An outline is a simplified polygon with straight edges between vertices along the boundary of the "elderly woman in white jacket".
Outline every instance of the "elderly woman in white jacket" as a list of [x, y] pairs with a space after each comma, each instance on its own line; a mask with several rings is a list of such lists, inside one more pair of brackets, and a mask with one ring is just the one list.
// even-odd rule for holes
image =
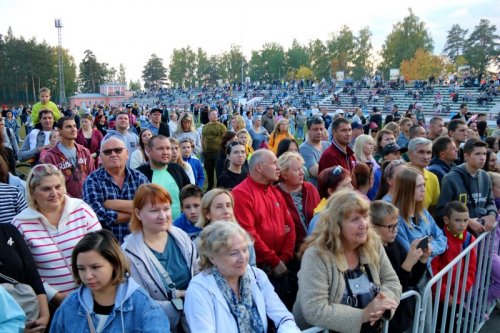
[[198, 249], [200, 257], [199, 266], [201, 272], [192, 279], [186, 292], [185, 313], [191, 332], [253, 332], [266, 333], [268, 328], [268, 317], [279, 333], [300, 332], [295, 322], [293, 315], [288, 311], [275, 292], [265, 273], [259, 269], [248, 266], [249, 256], [248, 247], [251, 241], [248, 235], [238, 224], [218, 221], [212, 223], [201, 232], [198, 241]]

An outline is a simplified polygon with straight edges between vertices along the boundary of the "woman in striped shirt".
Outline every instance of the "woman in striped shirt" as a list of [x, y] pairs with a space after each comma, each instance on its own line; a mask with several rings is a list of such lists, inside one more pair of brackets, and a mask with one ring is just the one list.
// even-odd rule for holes
[[93, 209], [80, 199], [71, 198], [66, 195], [64, 176], [56, 167], [50, 164], [40, 164], [33, 168], [27, 178], [27, 195], [28, 207], [15, 217], [12, 223], [21, 233], [30, 248], [36, 265], [43, 282], [47, 297], [53, 306], [58, 306], [70, 292], [74, 290], [77, 286], [71, 272], [71, 256], [73, 248], [83, 236], [89, 232], [102, 229]]

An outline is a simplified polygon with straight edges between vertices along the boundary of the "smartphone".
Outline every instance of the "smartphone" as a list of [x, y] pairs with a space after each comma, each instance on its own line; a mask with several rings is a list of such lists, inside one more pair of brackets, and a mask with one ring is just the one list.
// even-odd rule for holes
[[428, 247], [429, 240], [429, 236], [428, 236], [424, 237], [424, 238], [420, 240], [419, 244], [417, 245], [417, 249], [419, 249], [426, 250]]

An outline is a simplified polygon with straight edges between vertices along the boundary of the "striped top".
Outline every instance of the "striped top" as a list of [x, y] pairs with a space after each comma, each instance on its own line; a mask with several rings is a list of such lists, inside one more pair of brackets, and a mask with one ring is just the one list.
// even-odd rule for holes
[[57, 227], [51, 225], [45, 217], [39, 212], [31, 208], [27, 208], [22, 213], [15, 217], [12, 223], [22, 234], [30, 249], [39, 273], [44, 285], [49, 300], [58, 292], [68, 292], [74, 290], [77, 286], [72, 275], [71, 264], [71, 255], [75, 246], [82, 237], [87, 233], [101, 229], [101, 225], [97, 219], [96, 215], [90, 207], [80, 199], [71, 198], [67, 196], [65, 198], [65, 206], [61, 218]]
[[27, 206], [24, 195], [17, 187], [2, 183], [0, 183], [0, 223], [11, 223], [14, 217], [23, 211]]

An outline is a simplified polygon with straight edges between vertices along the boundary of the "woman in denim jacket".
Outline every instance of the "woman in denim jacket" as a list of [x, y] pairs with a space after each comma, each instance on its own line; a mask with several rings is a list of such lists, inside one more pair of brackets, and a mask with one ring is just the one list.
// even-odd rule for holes
[[89, 332], [93, 333], [118, 332], [141, 332], [158, 333], [170, 332], [170, 325], [167, 317], [161, 309], [133, 279], [128, 277], [129, 273], [129, 264], [113, 235], [108, 230], [102, 230], [85, 235], [75, 247], [72, 256], [72, 270], [76, 280], [80, 286], [78, 290], [67, 297], [57, 311], [53, 319], [50, 332]]

